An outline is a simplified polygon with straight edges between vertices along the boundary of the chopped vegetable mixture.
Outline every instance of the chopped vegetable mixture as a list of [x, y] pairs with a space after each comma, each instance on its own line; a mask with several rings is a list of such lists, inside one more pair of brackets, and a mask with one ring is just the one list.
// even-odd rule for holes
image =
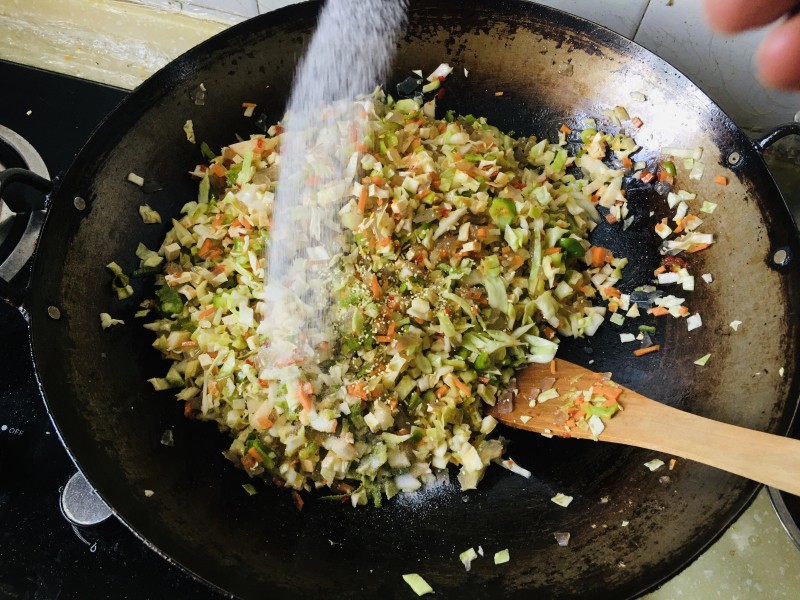
[[[155, 310], [160, 317], [145, 326], [157, 335], [154, 345], [172, 363], [165, 377], [150, 380], [156, 390], [175, 388], [188, 416], [216, 422], [234, 438], [226, 456], [254, 475], [296, 491], [330, 488], [330, 497], [361, 505], [419, 489], [450, 464], [458, 466], [461, 489], [475, 488], [492, 460], [514, 470], [513, 461], [501, 461], [503, 441], [490, 437], [497, 421], [485, 413], [509, 387], [517, 369], [531, 362], [551, 362], [561, 336], [590, 336], [603, 324], [607, 308], [592, 305], [593, 297], [608, 301], [612, 312], [638, 307], [614, 287], [627, 261], [589, 243], [586, 237], [600, 219], [595, 203], [620, 222], [628, 217], [622, 178], [640, 166], [629, 158], [639, 147], [625, 134], [613, 136], [589, 126], [578, 134], [585, 145], [577, 157], [568, 152], [565, 126], [555, 141], [510, 137], [480, 118], [452, 114], [436, 119], [435, 101], [394, 100], [380, 92], [364, 104], [370, 127], [358, 150], [359, 174], [341, 207], [341, 253], [331, 261], [336, 273], [329, 302], [339, 330], [336, 343], [320, 345], [316, 357], [295, 356], [287, 340], [271, 340], [264, 285], [265, 254], [278, 175], [281, 126], [224, 148], [218, 156], [204, 145], [209, 162], [191, 172], [199, 181], [198, 199], [187, 203], [156, 251], [139, 245], [140, 275], [155, 274], [157, 291], [136, 316]], [[130, 294], [129, 278], [113, 262], [114, 289], [121, 298]], [[670, 250], [711, 242], [697, 237], [683, 219], [686, 233]], [[680, 314], [682, 299], [655, 299], [656, 308]], [[567, 496], [552, 499], [566, 507]]]

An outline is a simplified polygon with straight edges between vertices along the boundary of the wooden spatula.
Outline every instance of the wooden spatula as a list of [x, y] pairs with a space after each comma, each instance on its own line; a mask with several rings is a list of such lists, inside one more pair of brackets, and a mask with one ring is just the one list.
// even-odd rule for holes
[[[597, 437], [598, 441], [611, 442], [649, 449], [703, 463], [800, 496], [800, 441], [715, 421], [670, 407], [623, 387], [618, 400], [623, 409], [611, 418], [602, 420], [606, 427]], [[517, 374], [519, 392], [510, 412], [503, 413], [501, 408], [495, 407], [491, 414], [500, 421], [510, 426], [540, 433], [579, 438], [592, 438], [592, 433], [576, 427], [565, 428], [565, 418], [562, 408], [567, 401], [557, 398], [530, 406], [530, 401], [543, 390], [553, 388], [561, 394], [604, 384], [603, 375], [557, 358], [554, 364], [532, 364]]]

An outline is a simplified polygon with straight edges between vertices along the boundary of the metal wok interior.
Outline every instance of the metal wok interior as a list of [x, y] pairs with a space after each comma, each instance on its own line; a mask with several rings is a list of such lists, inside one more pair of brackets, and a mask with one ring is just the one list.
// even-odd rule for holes
[[[221, 457], [228, 438], [210, 425], [188, 421], [169, 393], [155, 393], [146, 381], [167, 369], [150, 346], [151, 336], [132, 317], [138, 303], [153, 291], [151, 284], [138, 280], [134, 298], [121, 302], [113, 299], [104, 265], [115, 259], [127, 272], [136, 266], [136, 244], [158, 246], [167, 226], [142, 225], [137, 208], [145, 200], [169, 220], [197, 192], [187, 172], [202, 159], [198, 146], [187, 142], [182, 125], [191, 118], [198, 139], [216, 148], [257, 131], [254, 120], [242, 117], [241, 102], [255, 102], [271, 123], [280, 119], [297, 61], [310, 37], [319, 5], [307, 2], [238, 25], [177, 59], [127, 98], [93, 136], [59, 186], [37, 252], [30, 305], [32, 344], [38, 376], [50, 413], [70, 453], [96, 489], [130, 527], [165, 556], [226, 592], [243, 597], [409, 597], [400, 574], [418, 571], [441, 596], [599, 598], [635, 596], [667, 579], [711, 543], [748, 503], [757, 489], [753, 482], [679, 459], [675, 470], [652, 473], [642, 466], [654, 453], [599, 443], [552, 439], [504, 430], [512, 457], [534, 472], [530, 480], [493, 467], [476, 492], [443, 486], [414, 498], [397, 498], [378, 510], [311, 500], [298, 512], [285, 492], [261, 484], [252, 498], [241, 489], [248, 477]], [[654, 55], [605, 29], [553, 10], [515, 0], [469, 1], [412, 0], [407, 33], [401, 38], [389, 89], [416, 68], [430, 73], [441, 61], [457, 66], [439, 108], [485, 116], [496, 126], [522, 134], [553, 135], [562, 122], [578, 126], [584, 116], [600, 116], [603, 108], [624, 105], [645, 123], [636, 136], [645, 159], [662, 146], [703, 146], [707, 164], [729, 166], [730, 185], [723, 189], [705, 177], [694, 189], [720, 206], [706, 221], [719, 238], [713, 249], [693, 256], [694, 273], [713, 273], [714, 284], [698, 286], [690, 301], [702, 314], [704, 327], [689, 334], [684, 320], [659, 321], [660, 352], [636, 359], [620, 342], [614, 325], [606, 325], [594, 338], [563, 343], [563, 357], [613, 373], [616, 380], [668, 404], [715, 419], [784, 434], [796, 408], [799, 291], [797, 231], [755, 147], [697, 87]], [[624, 292], [647, 281], [660, 260], [651, 227], [667, 212], [664, 200], [645, 190], [631, 191], [629, 204], [637, 219], [623, 240], [619, 228], [600, 227], [596, 240], [630, 259]], [[461, 551], [481, 545], [487, 554], [467, 574], [457, 558]], [[128, 325], [102, 332], [97, 315], [104, 311], [125, 319]], [[558, 491], [575, 497], [566, 510], [549, 500]], [[205, 105], [195, 105], [191, 94], [202, 82], [208, 90]], [[495, 567], [491, 554], [508, 547], [511, 562]], [[777, 267], [771, 258], [778, 248], [789, 251], [789, 264]], [[143, 190], [125, 181], [132, 170], [148, 180]], [[174, 429], [174, 448], [158, 443], [166, 428]], [[570, 532], [569, 547], [558, 547], [553, 532]], [[709, 351], [713, 356], [705, 369], [692, 362]], [[59, 321], [46, 316], [50, 305], [60, 308]], [[633, 91], [644, 93], [647, 102], [632, 103]], [[736, 318], [745, 324], [737, 333], [727, 325]], [[86, 210], [75, 208], [74, 196], [85, 198]], [[732, 151], [741, 157], [733, 167], [726, 162]]]

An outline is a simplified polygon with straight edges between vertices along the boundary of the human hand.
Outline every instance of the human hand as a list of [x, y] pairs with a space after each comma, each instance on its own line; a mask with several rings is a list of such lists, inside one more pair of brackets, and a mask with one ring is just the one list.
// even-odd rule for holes
[[[761, 44], [756, 54], [757, 76], [765, 86], [788, 90], [800, 90], [800, 14], [792, 14], [789, 18], [770, 31]], [[729, 34], [766, 25], [781, 18], [788, 13], [795, 13], [800, 7], [798, 0], [703, 0], [707, 20], [716, 31]]]

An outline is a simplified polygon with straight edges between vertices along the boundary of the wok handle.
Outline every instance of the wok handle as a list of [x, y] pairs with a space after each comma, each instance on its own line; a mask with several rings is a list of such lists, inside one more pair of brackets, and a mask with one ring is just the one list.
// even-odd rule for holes
[[759, 152], [763, 153], [766, 149], [777, 141], [789, 135], [800, 135], [800, 123], [788, 123], [779, 126], [761, 138], [753, 141], [756, 148]]
[[12, 168], [0, 172], [0, 198], [7, 188], [15, 184], [27, 185], [42, 193], [42, 195], [8, 195], [2, 201], [13, 213], [29, 215], [28, 224], [20, 240], [7, 258], [0, 265], [0, 299], [10, 305], [25, 313], [23, 306], [28, 295], [30, 286], [30, 279], [20, 287], [11, 283], [12, 278], [18, 273], [32, 255], [42, 227], [53, 185], [51, 181], [29, 170], [18, 168]]

